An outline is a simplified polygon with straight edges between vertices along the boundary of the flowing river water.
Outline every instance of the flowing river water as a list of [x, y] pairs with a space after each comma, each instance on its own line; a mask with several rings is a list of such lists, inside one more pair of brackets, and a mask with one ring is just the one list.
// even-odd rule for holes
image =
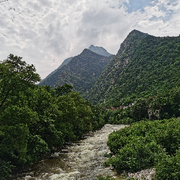
[[106, 168], [102, 164], [108, 159], [103, 155], [110, 152], [107, 145], [108, 136], [111, 132], [119, 130], [127, 126], [125, 125], [113, 125], [107, 124], [100, 130], [87, 134], [85, 138], [77, 143], [72, 144], [67, 146], [65, 151], [69, 152], [67, 153], [57, 152], [50, 156], [52, 157], [41, 161], [36, 164], [27, 172], [15, 179], [18, 180], [95, 180], [99, 176], [112, 176], [117, 177], [116, 172], [112, 171], [110, 167]]

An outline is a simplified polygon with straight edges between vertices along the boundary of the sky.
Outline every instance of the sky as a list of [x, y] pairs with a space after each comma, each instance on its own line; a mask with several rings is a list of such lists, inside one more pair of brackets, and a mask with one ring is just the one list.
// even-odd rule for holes
[[120, 45], [130, 32], [135, 29], [148, 34], [156, 36], [178, 36], [180, 33], [180, 0], [0, 0], [0, 60], [5, 60], [10, 53], [22, 57], [28, 64], [32, 64], [36, 67], [36, 71], [40, 76], [43, 79], [54, 70], [60, 66], [65, 59], [79, 54], [86, 48], [92, 45], [104, 47], [109, 53], [116, 54], [120, 47]]

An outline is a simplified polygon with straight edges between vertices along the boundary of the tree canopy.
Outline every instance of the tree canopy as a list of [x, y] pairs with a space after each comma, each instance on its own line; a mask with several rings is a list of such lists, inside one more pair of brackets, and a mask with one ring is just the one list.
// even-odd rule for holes
[[99, 108], [84, 100], [77, 92], [73, 91], [73, 86], [66, 84], [53, 89], [49, 86], [39, 86], [35, 84], [41, 80], [33, 65], [29, 65], [20, 57], [10, 54], [6, 60], [0, 62], [0, 174], [1, 180], [5, 180], [9, 177], [12, 170], [16, 167], [24, 167], [29, 165], [38, 161], [43, 154], [50, 153], [52, 149], [56, 148], [57, 149], [62, 147], [65, 141], [72, 141], [77, 140], [82, 137], [84, 133], [102, 127], [103, 122]]

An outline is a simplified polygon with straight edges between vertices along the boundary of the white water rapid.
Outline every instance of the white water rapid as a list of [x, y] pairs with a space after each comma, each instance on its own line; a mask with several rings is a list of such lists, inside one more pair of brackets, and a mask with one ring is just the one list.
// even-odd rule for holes
[[106, 124], [102, 129], [95, 132], [90, 133], [84, 138], [86, 139], [81, 140], [77, 143], [72, 144], [71, 146], [67, 146], [68, 153], [66, 154], [57, 153], [53, 155], [59, 155], [57, 158], [53, 159], [44, 160], [37, 164], [36, 171], [32, 171], [28, 173], [27, 172], [25, 177], [18, 178], [18, 180], [93, 180], [97, 179], [97, 177], [101, 175], [106, 176], [117, 176], [116, 172], [112, 171], [110, 167], [106, 168], [102, 164], [108, 159], [103, 155], [110, 152], [107, 145], [108, 136], [111, 132], [119, 130], [127, 126], [124, 125], [114, 125]]

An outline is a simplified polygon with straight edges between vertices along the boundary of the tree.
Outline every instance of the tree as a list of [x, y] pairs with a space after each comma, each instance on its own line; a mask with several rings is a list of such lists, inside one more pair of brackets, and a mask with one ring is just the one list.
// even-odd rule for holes
[[69, 84], [67, 84], [65, 82], [65, 84], [61, 86], [57, 86], [55, 89], [57, 95], [60, 96], [68, 94], [70, 92], [72, 92], [73, 86]]
[[35, 85], [36, 82], [40, 81], [40, 77], [39, 76], [36, 72], [34, 65], [29, 65], [24, 61], [22, 61], [22, 57], [15, 56], [11, 54], [10, 54], [7, 59], [1, 62], [0, 65], [0, 110], [1, 110], [3, 106], [7, 103], [11, 96], [14, 96], [18, 94], [18, 92], [26, 90], [29, 87]]

